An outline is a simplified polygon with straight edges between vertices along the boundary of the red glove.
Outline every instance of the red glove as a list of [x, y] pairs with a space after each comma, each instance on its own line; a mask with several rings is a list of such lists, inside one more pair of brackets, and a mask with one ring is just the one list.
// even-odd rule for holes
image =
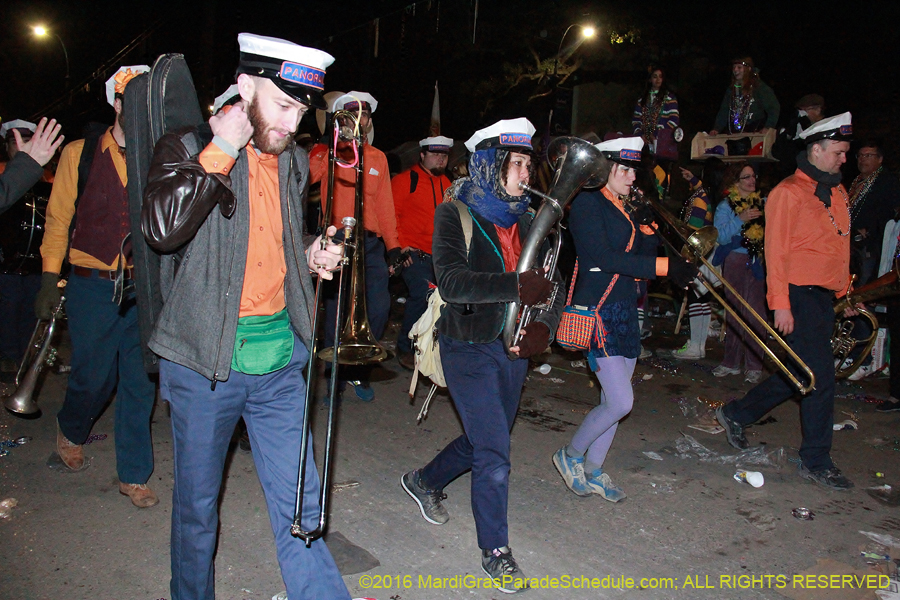
[[520, 340], [517, 345], [519, 349], [518, 356], [521, 358], [529, 358], [542, 352], [549, 346], [550, 332], [546, 324], [541, 322], [533, 321], [524, 328], [525, 333]]

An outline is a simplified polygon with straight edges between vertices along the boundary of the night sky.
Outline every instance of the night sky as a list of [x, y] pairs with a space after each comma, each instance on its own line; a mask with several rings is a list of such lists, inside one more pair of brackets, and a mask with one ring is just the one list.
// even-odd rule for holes
[[[529, 116], [536, 124], [546, 119], [553, 59], [563, 31], [572, 23], [593, 23], [601, 29], [599, 39], [583, 44], [559, 70], [565, 74], [577, 67], [562, 86], [597, 80], [634, 86], [636, 98], [650, 63], [662, 62], [669, 74], [668, 83], [679, 94], [686, 136], [710, 127], [728, 81], [731, 57], [751, 55], [780, 100], [784, 114], [801, 95], [815, 91], [826, 97], [827, 115], [852, 110], [857, 137], [872, 134], [885, 137], [890, 151], [899, 145], [888, 137], [898, 130], [900, 100], [895, 27], [900, 18], [900, 3], [731, 2], [505, 2], [486, 0], [476, 0], [433, 0], [412, 5], [388, 1], [323, 3], [271, 1], [262, 3], [215, 0], [140, 2], [28, 1], [4, 0], [0, 5], [0, 116], [5, 120], [49, 114], [62, 120], [69, 140], [78, 138], [81, 127], [89, 120], [111, 122], [113, 114], [104, 99], [103, 83], [120, 64], [151, 64], [161, 52], [185, 53], [204, 107], [232, 82], [238, 53], [236, 34], [245, 31], [279, 37], [326, 50], [337, 58], [326, 77], [327, 89], [370, 91], [378, 100], [375, 145], [385, 150], [427, 135], [434, 83], [440, 82], [442, 133], [465, 140], [474, 130], [499, 118]], [[62, 47], [55, 37], [35, 39], [29, 28], [42, 22], [62, 39], [68, 52], [70, 76], [67, 87]], [[622, 43], [610, 43], [612, 31], [633, 36]], [[566, 37], [566, 45], [576, 36], [577, 27]], [[314, 123], [303, 121], [301, 129], [311, 129]]]

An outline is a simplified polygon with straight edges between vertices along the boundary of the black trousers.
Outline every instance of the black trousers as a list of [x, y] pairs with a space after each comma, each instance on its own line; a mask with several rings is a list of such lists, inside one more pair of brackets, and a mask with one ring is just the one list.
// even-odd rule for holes
[[[831, 345], [834, 321], [832, 305], [833, 293], [817, 286], [801, 286], [789, 285], [789, 295], [794, 321], [794, 331], [785, 338], [792, 349], [812, 370], [816, 379], [815, 389], [800, 398], [802, 441], [799, 453], [804, 466], [814, 473], [834, 466], [830, 454], [832, 444], [835, 378], [834, 360]], [[796, 389], [782, 373], [778, 372], [751, 389], [744, 398], [727, 405], [724, 410], [726, 416], [744, 426], [757, 422], [771, 410], [797, 394]], [[798, 375], [792, 363], [786, 363], [800, 381], [804, 381], [803, 377]]]

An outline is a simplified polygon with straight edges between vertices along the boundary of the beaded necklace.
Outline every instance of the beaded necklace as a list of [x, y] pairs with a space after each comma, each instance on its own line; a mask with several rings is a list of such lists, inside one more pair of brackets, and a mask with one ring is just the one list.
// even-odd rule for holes
[[869, 192], [869, 191], [884, 167], [880, 167], [863, 179], [862, 175], [858, 175], [851, 184], [850, 202], [851, 212], [850, 210], [851, 219], [851, 223], [856, 221]]
[[[826, 209], [828, 213], [832, 225], [837, 232], [841, 237], [846, 237], [850, 232], [850, 226], [846, 232], [841, 232], [835, 221], [832, 213], [829, 206], [826, 206], [823, 202], [823, 205]], [[849, 199], [842, 186], [837, 186], [844, 198], [848, 213], [848, 223], [851, 222], [850, 210], [849, 205]]]
[[732, 93], [732, 100], [730, 110], [730, 122], [729, 127], [733, 133], [739, 133], [743, 131], [750, 113], [749, 107], [753, 100], [752, 94], [742, 94], [742, 90], [740, 86], [736, 86]]

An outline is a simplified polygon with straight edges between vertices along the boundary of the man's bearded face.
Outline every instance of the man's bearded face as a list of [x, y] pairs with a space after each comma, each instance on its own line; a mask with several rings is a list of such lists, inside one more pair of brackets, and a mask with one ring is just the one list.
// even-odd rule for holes
[[248, 118], [254, 130], [252, 140], [257, 149], [264, 153], [275, 155], [281, 154], [292, 141], [294, 132], [270, 124], [263, 114], [258, 94], [255, 94], [248, 107]]

